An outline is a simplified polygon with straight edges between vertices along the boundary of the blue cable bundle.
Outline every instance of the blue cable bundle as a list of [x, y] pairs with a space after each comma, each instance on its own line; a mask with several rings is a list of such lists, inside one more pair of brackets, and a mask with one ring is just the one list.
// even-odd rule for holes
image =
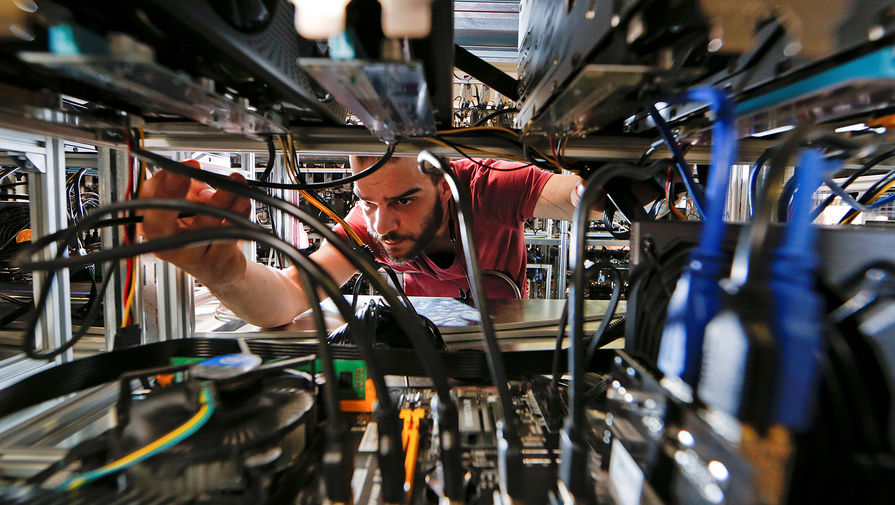
[[775, 302], [774, 325], [778, 351], [778, 384], [774, 418], [778, 422], [796, 431], [809, 427], [816, 396], [817, 379], [823, 345], [821, 322], [823, 315], [823, 301], [814, 288], [814, 278], [819, 259], [815, 249], [816, 227], [812, 226], [813, 194], [823, 181], [826, 174], [835, 173], [840, 163], [825, 160], [821, 152], [815, 149], [804, 150], [795, 175], [797, 187], [793, 196], [792, 219], [786, 230], [781, 245], [773, 252], [771, 268], [772, 277], [770, 284]]
[[697, 102], [708, 103], [715, 116], [711, 153], [712, 157], [706, 196], [704, 220], [698, 245], [691, 255], [690, 262], [677, 284], [669, 305], [658, 358], [658, 367], [667, 375], [680, 378], [692, 386], [698, 383], [705, 327], [718, 311], [720, 300], [719, 280], [722, 258], [721, 246], [725, 230], [724, 213], [729, 180], [729, 171], [737, 152], [737, 141], [735, 127], [734, 104], [725, 91], [710, 88], [695, 88], [674, 102]]

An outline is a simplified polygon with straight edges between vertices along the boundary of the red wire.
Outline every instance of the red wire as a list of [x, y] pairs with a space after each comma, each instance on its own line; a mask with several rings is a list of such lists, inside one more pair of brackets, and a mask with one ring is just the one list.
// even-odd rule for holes
[[680, 212], [674, 205], [670, 191], [672, 175], [672, 168], [668, 167], [667, 176], [665, 186], [666, 201], [669, 208], [678, 220], [684, 220], [684, 216]]
[[553, 139], [552, 137], [548, 137], [548, 140], [552, 155], [556, 164], [561, 166], [554, 144]]
[[[128, 180], [124, 197], [125, 202], [130, 199], [133, 183], [133, 163], [132, 150], [129, 133], [124, 129], [124, 135], [127, 146], [128, 156]], [[133, 280], [133, 258], [127, 258], [126, 265], [127, 272], [123, 294], [122, 307], [126, 305], [128, 296]], [[123, 238], [125, 244], [129, 244], [130, 240], [127, 226], [125, 224]], [[126, 324], [129, 323], [130, 313], [123, 316], [127, 319]], [[126, 213], [122, 213], [122, 217], [126, 217]]]
[[[133, 258], [127, 258], [126, 262], [126, 266], [127, 272], [125, 284], [124, 297], [123, 295], [124, 301], [122, 307], [126, 306], [126, 302], [128, 295], [130, 291], [130, 286], [133, 281]], [[130, 324], [130, 311], [124, 315], [125, 320], [125, 324]]]

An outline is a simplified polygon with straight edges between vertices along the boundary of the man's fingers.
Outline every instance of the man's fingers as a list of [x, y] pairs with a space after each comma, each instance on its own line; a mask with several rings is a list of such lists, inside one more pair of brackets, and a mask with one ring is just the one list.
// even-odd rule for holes
[[[189, 191], [190, 185], [190, 179], [162, 170], [143, 183], [138, 198], [185, 198]], [[150, 238], [170, 235], [177, 231], [177, 219], [178, 211], [154, 209], [147, 209], [137, 212], [144, 217], [140, 232]]]
[[[250, 218], [252, 204], [250, 198], [240, 197], [236, 197], [230, 208], [234, 211]], [[239, 173], [234, 173], [229, 176], [233, 180], [245, 183], [246, 179]]]
[[[235, 210], [232, 206], [237, 202], [238, 198], [232, 193], [222, 190], [203, 189], [198, 194], [199, 201], [208, 205], [221, 208]], [[196, 227], [220, 225], [222, 220], [216, 216], [204, 215], [199, 214], [195, 217], [192, 225]], [[235, 173], [229, 177], [236, 180]]]
[[245, 216], [245, 217], [250, 218], [251, 208], [251, 201], [247, 198], [238, 197], [231, 206], [231, 210]]

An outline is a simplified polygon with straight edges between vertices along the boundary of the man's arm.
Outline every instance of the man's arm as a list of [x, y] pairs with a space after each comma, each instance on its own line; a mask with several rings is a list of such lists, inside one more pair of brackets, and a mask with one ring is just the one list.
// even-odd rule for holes
[[[580, 198], [578, 191], [578, 184], [583, 181], [579, 176], [571, 174], [553, 174], [548, 180], [541, 192], [533, 212], [533, 217], [563, 220], [572, 220]], [[601, 197], [591, 211], [590, 219], [601, 219], [603, 204], [603, 200]]]
[[[535, 206], [533, 213], [533, 217], [563, 220], [572, 220], [580, 199], [579, 188], [583, 189], [584, 180], [574, 174], [553, 174], [544, 186]], [[631, 188], [635, 196], [640, 202], [648, 203], [661, 196], [657, 191], [646, 183], [638, 182], [633, 182]], [[601, 195], [590, 210], [589, 219], [594, 220], [602, 219], [602, 213], [605, 202], [605, 195]]]
[[[279, 270], [247, 262], [236, 241], [205, 246], [186, 248], [156, 254], [159, 258], [177, 265], [206, 285], [225, 305], [246, 322], [263, 327], [276, 326], [289, 323], [299, 314], [310, 308], [295, 268]], [[181, 198], [246, 214], [250, 208], [249, 200], [221, 191], [216, 191], [205, 184], [162, 171], [144, 183], [140, 194], [141, 198]], [[149, 239], [168, 236], [192, 229], [226, 224], [219, 219], [202, 216], [179, 218], [177, 211], [157, 210], [142, 211], [143, 220], [139, 230]], [[325, 244], [310, 256], [341, 285], [356, 272], [350, 263], [331, 245]]]

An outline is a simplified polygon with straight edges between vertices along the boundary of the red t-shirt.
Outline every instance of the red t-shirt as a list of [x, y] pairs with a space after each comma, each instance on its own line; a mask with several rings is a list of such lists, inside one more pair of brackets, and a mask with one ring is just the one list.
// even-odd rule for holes
[[[524, 221], [532, 217], [535, 206], [543, 188], [552, 174], [533, 166], [511, 171], [488, 170], [468, 160], [457, 160], [450, 163], [461, 184], [470, 188], [473, 214], [471, 220], [482, 271], [499, 271], [513, 279], [527, 299], [527, 285], [525, 278], [527, 255], [523, 234]], [[469, 290], [458, 220], [454, 219], [458, 243], [453, 264], [447, 268], [441, 268], [425, 254], [406, 264], [394, 264], [381, 257], [376, 259], [392, 266], [396, 272], [403, 274], [405, 292], [409, 295], [457, 297]], [[488, 298], [515, 298], [514, 291], [505, 280], [493, 275], [484, 275], [483, 282]], [[377, 251], [376, 242], [368, 233], [362, 209], [356, 205], [344, 219], [373, 250]], [[518, 163], [489, 159], [478, 162], [497, 168], [516, 168]], [[347, 238], [340, 224], [333, 230]]]

